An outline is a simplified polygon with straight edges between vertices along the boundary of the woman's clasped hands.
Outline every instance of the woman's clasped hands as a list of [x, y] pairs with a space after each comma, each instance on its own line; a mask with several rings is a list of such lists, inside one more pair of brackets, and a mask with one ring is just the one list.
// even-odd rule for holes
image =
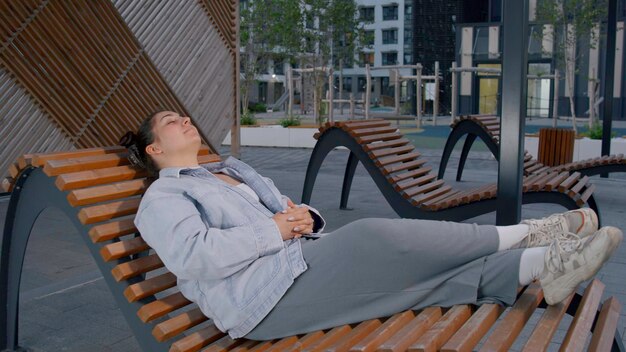
[[313, 232], [314, 221], [306, 205], [297, 205], [288, 199], [288, 207], [284, 210], [274, 215], [273, 219], [276, 223], [283, 239], [284, 240], [295, 238], [299, 238], [303, 235], [309, 234]]

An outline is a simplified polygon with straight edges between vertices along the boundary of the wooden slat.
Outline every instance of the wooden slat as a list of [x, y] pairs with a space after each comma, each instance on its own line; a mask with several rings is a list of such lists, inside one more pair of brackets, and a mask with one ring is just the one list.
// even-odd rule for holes
[[138, 232], [134, 224], [133, 219], [125, 219], [123, 220], [115, 221], [99, 225], [94, 226], [90, 229], [88, 233], [91, 239], [94, 243], [102, 242], [130, 234]]
[[236, 352], [248, 352], [252, 350], [254, 348], [263, 343], [263, 342], [259, 341], [249, 340], [244, 340], [240, 345], [236, 346], [229, 351]]
[[130, 278], [155, 270], [164, 266], [163, 262], [160, 259], [156, 254], [152, 254], [148, 256], [143, 257], [119, 264], [111, 270], [112, 275], [116, 281], [128, 280]]
[[115, 260], [120, 258], [125, 257], [145, 251], [150, 248], [146, 242], [140, 237], [134, 237], [136, 238], [129, 239], [108, 244], [104, 246], [100, 249], [100, 253], [103, 259], [107, 261]]
[[410, 152], [414, 150], [415, 148], [411, 145], [406, 145], [404, 146], [396, 147], [381, 149], [376, 150], [369, 153], [371, 158], [378, 158], [390, 155], [392, 155]]
[[589, 178], [588, 176], [584, 176], [572, 187], [570, 189], [568, 193], [570, 196], [574, 196], [575, 194], [580, 192], [584, 186], [586, 186], [589, 180]]
[[436, 321], [440, 319], [442, 315], [442, 311], [440, 307], [429, 307], [426, 308], [400, 330], [380, 346], [377, 350], [379, 352], [397, 352], [404, 351], [430, 328]]
[[[454, 190], [448, 185], [447, 185], [439, 189], [441, 190], [440, 194], [426, 201], [422, 201], [422, 205], [432, 210], [437, 210], [443, 207], [447, 207], [452, 204], [451, 198], [458, 194], [461, 191]], [[442, 191], [448, 189], [444, 192]]]
[[443, 180], [436, 180], [436, 181], [424, 184], [419, 186], [413, 187], [403, 190], [402, 195], [407, 199], [411, 198], [419, 194], [422, 194], [431, 191], [440, 187], [446, 182]]
[[48, 160], [45, 164], [43, 169], [45, 174], [49, 176], [57, 176], [64, 173], [68, 173], [89, 170], [111, 167], [120, 166], [130, 164], [126, 157], [126, 153], [115, 153], [113, 154], [108, 154], [82, 157], [71, 159]]
[[96, 203], [119, 199], [133, 196], [143, 194], [150, 184], [146, 179], [138, 179], [140, 180], [135, 180], [120, 182], [113, 184], [73, 190], [68, 194], [67, 198], [70, 205], [74, 207], [88, 205]]
[[336, 122], [337, 126], [344, 128], [344, 127], [348, 130], [360, 128], [390, 126], [390, 122], [380, 119], [371, 119], [369, 120], [352, 120]]
[[308, 347], [305, 351], [310, 352], [316, 352], [323, 351], [329, 346], [338, 341], [343, 337], [350, 333], [353, 329], [348, 325], [342, 325], [332, 329], [321, 338], [315, 341], [312, 345]]
[[580, 177], [580, 173], [576, 172], [573, 172], [567, 179], [561, 183], [558, 187], [559, 192], [564, 193], [566, 193], [575, 183]]
[[366, 152], [370, 152], [381, 149], [393, 147], [397, 147], [405, 145], [410, 144], [409, 140], [403, 137], [398, 139], [393, 140], [384, 142], [374, 142], [364, 145], [362, 145], [362, 147]]
[[181, 308], [192, 303], [188, 300], [179, 291], [166, 297], [151, 302], [144, 305], [138, 310], [137, 314], [141, 320], [145, 323], [163, 316], [173, 311]]
[[246, 340], [242, 339], [233, 339], [229, 336], [224, 336], [219, 340], [213, 343], [206, 348], [202, 349], [202, 352], [225, 352], [230, 350], [240, 345]]
[[419, 186], [432, 181], [436, 179], [438, 175], [432, 174], [428, 174], [428, 175], [416, 178], [410, 178], [396, 183], [395, 187], [396, 191], [401, 191], [412, 187]]
[[480, 351], [508, 351], [509, 349], [537, 306], [543, 298], [543, 292], [538, 284], [531, 284], [518, 299], [508, 313], [493, 331], [483, 345]]
[[483, 304], [457, 332], [442, 346], [441, 351], [450, 352], [467, 352], [472, 351], [485, 334], [489, 331], [492, 325], [496, 322], [498, 318], [504, 310], [503, 306], [496, 304]]
[[100, 169], [82, 171], [73, 173], [66, 173], [58, 176], [55, 183], [58, 189], [63, 191], [86, 187], [95, 186], [115, 182], [135, 179], [145, 177], [147, 176], [147, 172], [128, 165], [127, 166], [123, 166]]
[[209, 319], [201, 312], [198, 307], [187, 312], [182, 313], [174, 317], [164, 321], [158, 324], [153, 328], [152, 333], [156, 340], [160, 342], [164, 341], [173, 337], [192, 327], [193, 327]]
[[138, 197], [133, 199], [129, 199], [93, 206], [82, 208], [78, 213], [78, 217], [82, 224], [91, 224], [108, 220], [118, 217], [134, 214], [137, 212], [139, 206], [140, 200]]
[[589, 347], [589, 351], [593, 352], [598, 351], [606, 351], [610, 350], [614, 340], [622, 307], [618, 300], [614, 297], [611, 297], [604, 302], [594, 329], [594, 332]]
[[416, 341], [410, 345], [409, 350], [416, 351], [436, 351], [470, 318], [471, 314], [470, 306], [465, 305], [455, 305], [447, 312], [429, 329]]
[[416, 160], [392, 165], [383, 167], [382, 170], [383, 174], [387, 175], [390, 174], [401, 171], [420, 167], [426, 163], [427, 161], [424, 159], [420, 159]]
[[416, 206], [420, 205], [431, 200], [437, 199], [446, 195], [452, 190], [451, 186], [447, 185], [443, 185], [442, 187], [438, 188], [426, 193], [421, 194], [412, 198], [410, 202]]
[[556, 176], [556, 174], [554, 173], [549, 173], [544, 175], [531, 184], [531, 189], [534, 191], [538, 191], [543, 190], [544, 186]]
[[7, 177], [2, 180], [2, 188], [4, 192], [11, 192], [14, 184], [16, 180], [10, 177]]
[[385, 157], [375, 160], [374, 159], [376, 166], [381, 167], [392, 164], [396, 163], [409, 161], [417, 159], [421, 154], [418, 152], [413, 152], [409, 153]]
[[[399, 181], [410, 179], [408, 178], [420, 177], [427, 174], [432, 170], [431, 165], [426, 167], [422, 167], [405, 172], [396, 174], [392, 176], [388, 177], [388, 179], [392, 184], [396, 185]], [[400, 190], [401, 188], [397, 186], [396, 190]]]
[[402, 133], [401, 135], [398, 131], [393, 133], [388, 133], [373, 135], [368, 136], [358, 137], [355, 138], [358, 143], [363, 145], [371, 143], [377, 141], [386, 141], [398, 139], [402, 138]]
[[23, 155], [18, 157], [17, 160], [17, 164], [20, 169], [23, 169], [30, 165], [32, 165], [32, 159], [34, 155], [35, 154], [25, 154]]
[[208, 327], [204, 328], [185, 337], [173, 343], [170, 348], [170, 352], [196, 351], [225, 336], [225, 334], [218, 329], [213, 324]]
[[279, 340], [276, 342], [265, 351], [269, 352], [280, 352], [285, 351], [285, 350], [298, 345], [298, 340], [297, 336], [291, 336], [289, 337], [283, 338]]
[[349, 131], [349, 134], [354, 137], [363, 137], [372, 135], [381, 134], [392, 133], [398, 130], [396, 127], [384, 126], [386, 127], [361, 128], [359, 129], [353, 129]]
[[526, 342], [522, 350], [528, 352], [539, 351], [543, 351], [547, 350], [552, 338], [557, 330], [562, 319], [574, 295], [573, 293], [562, 302], [556, 305], [547, 306], [540, 320], [537, 322], [531, 335]]
[[44, 166], [45, 162], [49, 160], [54, 160], [71, 159], [99, 155], [121, 153], [125, 152], [127, 148], [120, 146], [109, 146], [105, 147], [84, 148], [72, 151], [68, 151], [51, 153], [43, 153], [33, 154], [31, 161], [32, 165], [37, 167]]
[[598, 307], [600, 303], [605, 286], [603, 283], [596, 279], [594, 279], [587, 287], [584, 292], [583, 297], [577, 310], [574, 318], [568, 330], [561, 347], [561, 351], [573, 352], [574, 351], [584, 351], [585, 343], [594, 320]]
[[371, 320], [365, 321], [359, 324], [352, 330], [347, 334], [343, 336], [333, 343], [325, 348], [323, 349], [328, 352], [344, 352], [348, 351], [350, 347], [354, 345], [371, 333], [376, 329], [382, 325], [382, 322], [378, 319]]
[[398, 331], [415, 317], [414, 313], [411, 311], [405, 311], [405, 312], [394, 315], [372, 333], [349, 350], [355, 352], [359, 351], [360, 352], [371, 351], [375, 348], [394, 335]]
[[168, 272], [129, 286], [124, 291], [124, 295], [129, 302], [133, 302], [165, 290], [172, 287], [176, 286], [176, 278], [173, 274]]
[[312, 332], [308, 333], [301, 338], [291, 346], [282, 349], [286, 352], [299, 352], [307, 348], [320, 339], [326, 334], [322, 330]]
[[9, 167], [9, 175], [14, 179], [16, 179], [19, 174], [21, 170], [19, 167], [17, 163], [12, 163]]
[[582, 207], [593, 194], [594, 191], [596, 186], [593, 184], [589, 185], [588, 185], [586, 189], [576, 201], [577, 205]]

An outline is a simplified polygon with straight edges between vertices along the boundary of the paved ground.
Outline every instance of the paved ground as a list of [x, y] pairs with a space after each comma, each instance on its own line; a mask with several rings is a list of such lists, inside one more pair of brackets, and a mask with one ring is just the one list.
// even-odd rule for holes
[[[40, 218], [33, 231], [27, 252], [21, 289], [20, 344], [34, 351], [136, 351], [138, 346], [106, 286], [83, 241], [71, 227], [63, 214], [49, 209]], [[354, 181], [349, 203], [353, 210], [338, 210], [341, 180], [348, 154], [346, 150], [336, 150], [330, 154], [321, 170], [311, 204], [321, 210], [328, 222], [328, 231], [333, 230], [353, 220], [365, 217], [397, 217], [364, 169], [359, 165]], [[305, 172], [311, 149], [259, 148], [243, 148], [242, 159], [257, 169], [260, 173], [273, 179], [281, 191], [295, 200], [300, 199]], [[596, 195], [605, 224], [626, 228], [625, 205], [626, 193], [626, 175], [614, 175], [608, 179], [593, 178], [597, 188]], [[496, 163], [487, 152], [471, 152], [466, 168], [465, 181], [458, 183], [450, 181], [453, 171], [446, 172], [450, 182], [461, 188], [469, 187], [497, 180]], [[613, 295], [626, 305], [626, 245], [622, 245], [617, 254], [602, 270], [598, 277], [606, 284], [605, 297]], [[523, 218], [539, 217], [552, 212], [562, 211], [561, 207], [546, 205], [524, 206]], [[440, 151], [433, 149], [421, 150], [434, 166], [438, 165]], [[495, 212], [468, 220], [484, 224], [495, 223]], [[9, 199], [0, 198], [0, 224], [3, 224]], [[626, 317], [623, 311], [619, 331], [625, 336]], [[454, 167], [459, 160], [452, 159], [449, 167]], [[229, 149], [223, 148], [222, 153], [227, 154]]]

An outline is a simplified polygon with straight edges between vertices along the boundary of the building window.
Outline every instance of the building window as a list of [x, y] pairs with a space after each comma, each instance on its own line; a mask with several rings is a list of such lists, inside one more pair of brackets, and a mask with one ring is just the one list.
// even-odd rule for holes
[[398, 29], [385, 29], [387, 30], [382, 30], [382, 43], [385, 44], [397, 44], [398, 42]]
[[375, 43], [375, 31], [373, 30], [367, 30], [363, 32], [363, 45], [366, 46], [373, 46]]
[[366, 88], [367, 82], [365, 77], [358, 77], [357, 84], [357, 92], [365, 92], [366, 90]]
[[397, 52], [393, 51], [395, 52], [383, 52], [382, 55], [382, 65], [397, 65]]
[[284, 60], [282, 59], [276, 59], [274, 62], [274, 74], [280, 75], [284, 75]]
[[365, 22], [374, 22], [375, 20], [375, 9], [372, 5], [372, 7], [363, 7], [359, 8], [360, 20], [360, 21]]
[[410, 53], [406, 53], [405, 51], [404, 56], [404, 64], [407, 65], [411, 65], [413, 64], [412, 59], [412, 54]]
[[383, 21], [394, 20], [398, 20], [398, 5], [387, 5], [389, 6], [384, 6], [382, 7], [383, 11]]
[[374, 55], [376, 55], [372, 52], [361, 52], [360, 55], [360, 63], [361, 67], [363, 67], [367, 64], [369, 64], [371, 66], [375, 65], [374, 64]]
[[412, 45], [413, 35], [413, 34], [410, 28], [406, 28], [405, 26], [404, 33], [404, 45]]
[[412, 5], [408, 4], [406, 4], [405, 7], [404, 17], [405, 21], [409, 21], [409, 23], [412, 19]]
[[348, 92], [352, 92], [352, 77], [343, 77], [343, 91]]

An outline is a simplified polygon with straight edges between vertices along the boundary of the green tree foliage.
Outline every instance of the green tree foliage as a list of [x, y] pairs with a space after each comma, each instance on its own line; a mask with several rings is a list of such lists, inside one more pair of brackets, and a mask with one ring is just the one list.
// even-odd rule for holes
[[[240, 56], [245, 72], [246, 83], [252, 83], [258, 71], [258, 63], [262, 57], [284, 57], [292, 63], [298, 63], [303, 67], [318, 67], [324, 69], [314, 72], [314, 79], [317, 102], [316, 106], [320, 109], [324, 86], [327, 81], [327, 70], [338, 66], [341, 61], [347, 64], [354, 62], [355, 53], [364, 41], [364, 32], [358, 20], [358, 10], [355, 0], [248, 0], [242, 2], [240, 28], [240, 41], [244, 51]], [[245, 96], [242, 90], [242, 102]], [[248, 106], [245, 100], [243, 106]]]
[[[598, 43], [601, 22], [605, 20], [607, 15], [607, 0], [539, 0], [536, 9], [536, 15], [537, 21], [553, 26], [554, 54], [558, 65], [565, 73], [565, 82], [569, 92], [574, 92], [574, 76], [579, 70], [580, 57], [585, 54], [580, 50], [576, 50], [577, 46], [584, 40], [588, 40], [590, 47], [595, 47]], [[570, 113], [572, 117], [574, 130], [576, 130], [574, 101], [574, 94], [570, 93]]]

